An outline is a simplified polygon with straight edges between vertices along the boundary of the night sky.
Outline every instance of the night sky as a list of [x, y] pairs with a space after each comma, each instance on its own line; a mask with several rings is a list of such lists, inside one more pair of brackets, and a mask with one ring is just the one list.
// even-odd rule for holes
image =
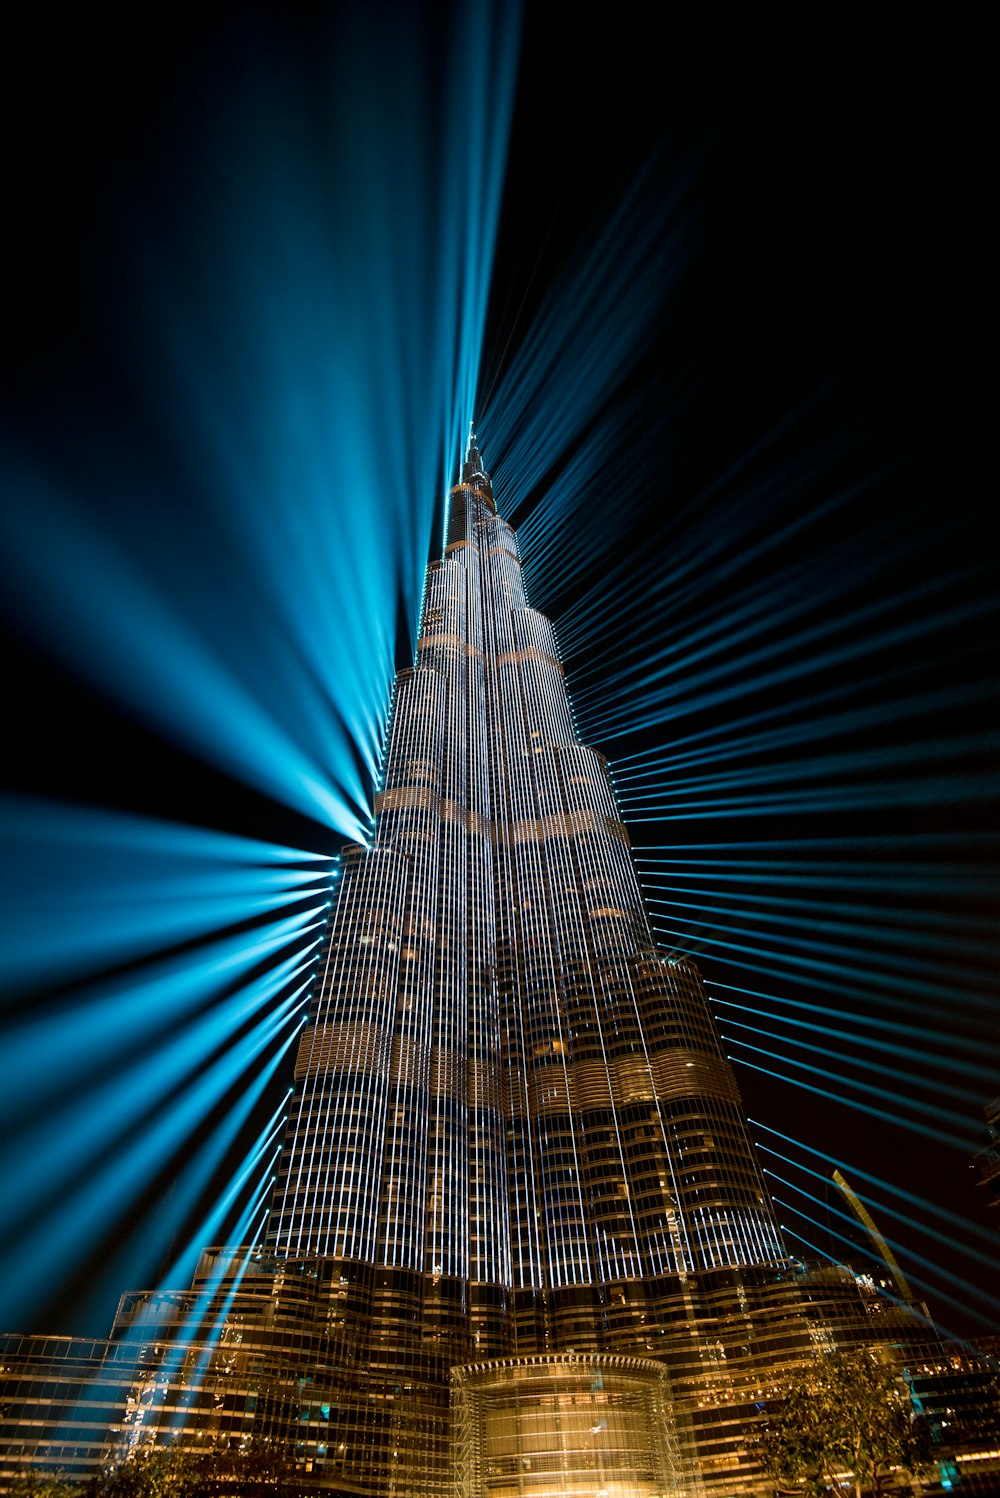
[[[795, 1253], [848, 1254], [827, 1176], [839, 1162], [944, 1325], [964, 1333], [1000, 1328], [991, 1228], [969, 1169], [989, 1099], [1000, 1092], [996, 990], [996, 553], [992, 535], [995, 312], [983, 37], [791, 35], [751, 38], [739, 68], [675, 33], [658, 42], [626, 10], [595, 33], [530, 6], [525, 21], [474, 412], [503, 511], [522, 534], [530, 601], [557, 621], [581, 734], [610, 757], [662, 944], [694, 956], [705, 974], [751, 1118], [767, 1128], [776, 1196], [813, 1220], [778, 1211]], [[211, 593], [238, 637], [246, 609], [267, 649], [267, 621], [296, 581], [230, 545], [211, 490], [221, 450], [254, 447], [273, 415], [241, 358], [240, 311], [291, 276], [296, 236], [327, 251], [294, 269], [306, 304], [323, 266], [367, 309], [383, 240], [399, 251], [402, 288], [428, 277], [449, 216], [421, 229], [422, 185], [371, 134], [427, 99], [426, 175], [455, 219], [474, 211], [479, 185], [438, 184], [436, 154], [457, 125], [433, 87], [456, 44], [455, 14], [383, 11], [367, 21], [308, 9], [221, 8], [196, 21], [165, 11], [132, 36], [88, 19], [22, 29], [8, 62], [11, 223], [4, 445], [14, 512], [34, 503], [23, 474], [42, 472], [126, 557], [160, 545], [195, 637]], [[7, 819], [20, 824], [41, 801], [139, 814], [329, 856], [344, 833], [168, 730], [142, 700], [65, 643], [49, 603], [46, 628], [25, 589], [8, 590], [4, 749]], [[120, 1291], [168, 1260], [199, 1215], [171, 1207], [172, 1182], [196, 1157], [205, 1121], [101, 1222], [68, 1229], [61, 1274], [3, 1306], [18, 1329], [103, 1332]], [[372, 471], [422, 518], [385, 521], [390, 616], [380, 626], [407, 664], [422, 560], [439, 549], [442, 432], [426, 434], [439, 481], [417, 493], [401, 451], [413, 448], [428, 398], [403, 384], [369, 453]], [[58, 1051], [62, 1017], [157, 956], [152, 953], [71, 970], [10, 975], [11, 1034], [40, 1018]], [[16, 932], [27, 899], [60, 927], [60, 872], [22, 879], [22, 831], [8, 860], [10, 929]], [[434, 384], [448, 360], [396, 294], [398, 343]], [[582, 417], [557, 423], [526, 462], [533, 412], [554, 408], [560, 389]], [[66, 584], [89, 564], [71, 526], [50, 535]], [[354, 48], [385, 56], [376, 91], [345, 72]], [[177, 368], [188, 369], [206, 423], [193, 431], [176, 394]], [[363, 733], [330, 778], [372, 780]], [[275, 361], [315, 358], [309, 328], [275, 341]], [[16, 1279], [22, 1213], [8, 1192], [4, 1242]], [[641, 303], [609, 288], [631, 245]], [[31, 1088], [6, 1119], [13, 1158], [31, 1110]], [[125, 635], [157, 629], [123, 600], [117, 612]], [[74, 1125], [121, 1080], [112, 1060]], [[277, 1076], [253, 1115], [260, 1128], [283, 1091]], [[499, 63], [487, 130], [513, 80]], [[366, 153], [356, 217], [343, 186]], [[621, 345], [617, 366], [570, 354]], [[344, 557], [345, 576], [372, 569], [372, 558]], [[385, 368], [385, 343], [372, 331], [372, 367]], [[22, 576], [15, 522], [8, 577]], [[352, 284], [372, 245], [371, 283]], [[229, 927], [257, 929], [251, 905]], [[354, 608], [349, 580], [334, 607]]]

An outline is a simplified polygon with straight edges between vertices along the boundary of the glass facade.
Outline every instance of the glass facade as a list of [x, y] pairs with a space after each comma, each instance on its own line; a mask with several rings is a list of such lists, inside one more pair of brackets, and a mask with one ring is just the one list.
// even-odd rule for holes
[[526, 602], [516, 535], [498, 512], [474, 441], [451, 499], [445, 556], [429, 567], [415, 665], [398, 676], [373, 846], [348, 848], [323, 963], [323, 977], [304, 1036], [267, 1242], [275, 1255], [335, 1263], [347, 1282], [371, 1285], [356, 1379], [368, 1402], [412, 1396], [421, 1429], [448, 1418], [442, 1400], [450, 1367], [481, 1359], [583, 1347], [646, 1351], [654, 1285], [704, 1271], [779, 1262], [784, 1251], [728, 1063], [723, 1056], [696, 969], [655, 951], [605, 761], [576, 738], [553, 625]]
[[68, 1478], [83, 1478], [99, 1466], [107, 1447], [109, 1429], [121, 1429], [138, 1383], [138, 1361], [106, 1341], [57, 1336], [31, 1336], [5, 1335], [0, 1340], [0, 1483], [27, 1467], [36, 1465], [64, 1472]]
[[295, 1094], [269, 1236], [270, 1247], [290, 1256], [322, 1255], [459, 1281], [496, 1293], [472, 1297], [497, 1302], [512, 1290], [548, 1292], [777, 1260], [784, 1254], [729, 1065], [722, 1054], [695, 969], [655, 952], [604, 759], [576, 739], [552, 625], [526, 603], [515, 534], [498, 513], [474, 444], [451, 502], [446, 555], [428, 571], [416, 666], [398, 677], [374, 846], [349, 848], [326, 953], [322, 988], [300, 1046]]

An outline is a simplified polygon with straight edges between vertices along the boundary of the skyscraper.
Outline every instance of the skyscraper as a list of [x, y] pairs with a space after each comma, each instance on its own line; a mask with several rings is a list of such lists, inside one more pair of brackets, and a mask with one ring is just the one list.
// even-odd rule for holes
[[694, 970], [655, 951], [603, 757], [577, 740], [552, 624], [527, 605], [515, 534], [499, 515], [476, 444], [471, 440], [459, 483], [451, 492], [446, 554], [428, 570], [416, 665], [398, 678], [373, 845], [349, 849], [323, 966], [322, 984], [298, 1054], [297, 1081], [267, 1241], [284, 1258], [322, 1257], [353, 1276], [375, 1274], [379, 1343], [398, 1339], [397, 1323], [415, 1314], [428, 1376], [475, 1357], [599, 1346], [645, 1351], [646, 1286], [693, 1271], [777, 1261], [784, 1252], [733, 1083]]
[[[655, 952], [604, 759], [574, 732], [553, 625], [527, 605], [514, 532], [498, 515], [477, 448], [471, 442], [460, 485], [453, 489], [446, 556], [429, 568], [416, 666], [399, 676], [373, 846], [350, 850], [329, 937], [321, 990], [300, 1046], [296, 1088], [269, 1235], [275, 1251], [386, 1265], [466, 1285], [472, 1306], [578, 1288], [586, 1305], [595, 1286], [782, 1257], [783, 1250], [726, 1061], [692, 970]], [[483, 1336], [495, 1335], [495, 1316], [484, 1311]]]
[[372, 844], [349, 847], [296, 1066], [296, 1082], [264, 1249], [208, 1250], [191, 1290], [126, 1296], [105, 1363], [104, 1387], [133, 1385], [115, 1426], [124, 1439], [242, 1440], [249, 1435], [288, 1446], [304, 1479], [334, 1493], [445, 1495], [457, 1474], [465, 1494], [594, 1494], [612, 1476], [629, 1495], [695, 1491], [702, 1481], [748, 1492], [756, 1481], [740, 1442], [765, 1372], [812, 1347], [871, 1334], [872, 1320], [853, 1275], [836, 1267], [811, 1277], [786, 1257], [731, 1069], [721, 1049], [696, 968], [655, 949], [604, 758], [577, 739], [552, 624], [527, 605], [515, 533], [500, 516], [474, 439], [452, 493], [445, 556], [429, 566], [415, 665], [398, 676]]

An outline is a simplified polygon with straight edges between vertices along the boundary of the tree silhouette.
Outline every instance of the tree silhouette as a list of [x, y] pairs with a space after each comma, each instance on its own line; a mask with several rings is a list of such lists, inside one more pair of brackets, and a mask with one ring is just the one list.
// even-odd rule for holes
[[878, 1498], [894, 1468], [912, 1472], [927, 1464], [931, 1443], [925, 1420], [915, 1415], [906, 1388], [894, 1370], [868, 1351], [846, 1351], [826, 1354], [782, 1384], [773, 1401], [767, 1403], [763, 1429], [754, 1444], [755, 1453], [766, 1473], [781, 1487], [811, 1496], [838, 1489], [846, 1474], [853, 1478], [857, 1498], [867, 1492]]

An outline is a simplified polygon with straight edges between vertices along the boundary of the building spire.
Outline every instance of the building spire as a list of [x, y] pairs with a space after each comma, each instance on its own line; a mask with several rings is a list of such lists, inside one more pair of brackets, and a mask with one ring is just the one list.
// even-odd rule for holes
[[476, 442], [474, 427], [474, 422], [470, 421], [465, 460], [462, 467], [461, 483], [471, 485], [492, 499], [492, 490], [489, 477], [484, 467]]
[[[469, 472], [470, 458], [473, 454], [478, 458], [474, 428], [474, 419], [470, 419], [464, 458], [460, 458], [459, 465], [458, 480], [459, 484], [469, 481]], [[482, 466], [480, 462], [478, 466], [480, 471]]]

